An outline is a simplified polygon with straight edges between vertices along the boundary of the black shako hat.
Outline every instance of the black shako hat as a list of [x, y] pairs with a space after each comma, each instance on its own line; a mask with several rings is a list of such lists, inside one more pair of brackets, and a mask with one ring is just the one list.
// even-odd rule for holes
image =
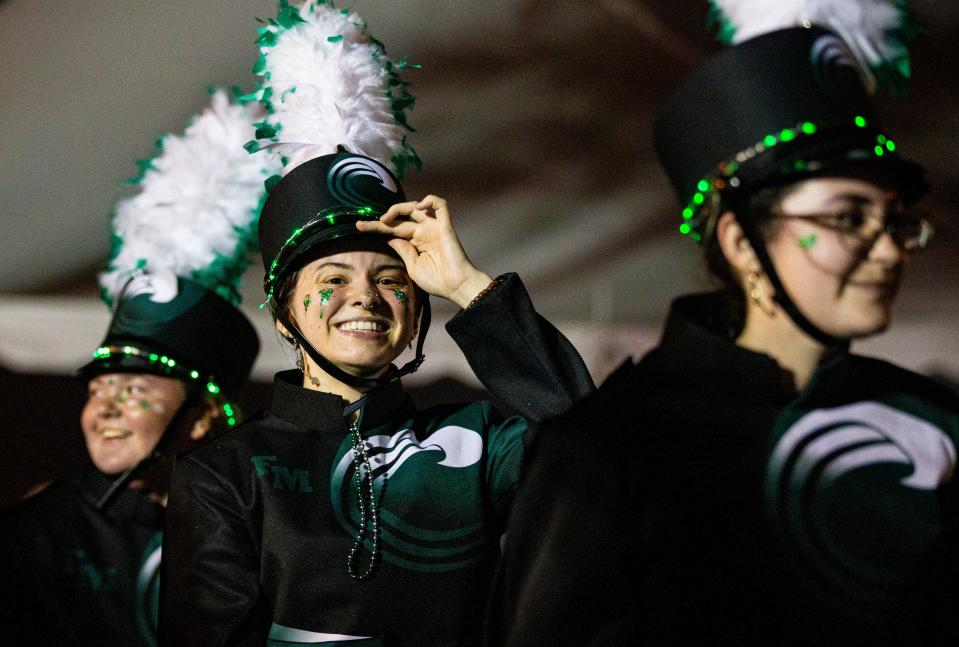
[[[259, 239], [265, 270], [264, 286], [268, 303], [274, 304], [273, 314], [303, 350], [326, 372], [344, 383], [363, 388], [376, 389], [401, 376], [415, 371], [424, 359], [422, 349], [430, 321], [430, 309], [427, 295], [423, 292], [415, 360], [382, 378], [362, 378], [346, 372], [319, 353], [280, 307], [275, 306], [275, 292], [282, 279], [308, 262], [322, 255], [323, 244], [346, 236], [384, 238], [379, 234], [363, 234], [354, 225], [361, 220], [376, 220], [394, 204], [407, 201], [402, 187], [393, 173], [378, 161], [364, 156], [344, 152], [315, 158], [296, 167], [273, 188], [262, 209], [259, 224]], [[349, 406], [343, 411], [345, 415], [363, 406], [371, 392]]]
[[926, 189], [923, 167], [900, 158], [894, 142], [881, 130], [854, 57], [844, 42], [832, 32], [816, 26], [786, 29], [762, 35], [720, 52], [695, 71], [665, 105], [654, 126], [654, 141], [659, 159], [684, 207], [680, 231], [698, 241], [709, 236], [720, 202], [751, 193], [762, 186], [833, 169], [869, 166], [889, 176], [908, 202], [920, 196]]
[[157, 292], [152, 289], [149, 274], [144, 274], [131, 280], [119, 297], [106, 337], [94, 353], [94, 359], [78, 372], [88, 379], [100, 374], [118, 372], [140, 372], [178, 378], [189, 384], [195, 382], [209, 393], [235, 397], [245, 384], [259, 349], [258, 337], [251, 323], [241, 311], [212, 291], [192, 281], [177, 277], [177, 295], [167, 301], [154, 301]]
[[262, 209], [259, 222], [259, 241], [265, 269], [264, 289], [268, 297], [272, 297], [280, 280], [316, 256], [317, 245], [340, 237], [363, 235], [354, 226], [358, 220], [376, 220], [394, 204], [407, 201], [398, 179], [390, 170], [374, 159], [350, 153], [337, 153], [312, 159], [296, 167], [273, 188]]

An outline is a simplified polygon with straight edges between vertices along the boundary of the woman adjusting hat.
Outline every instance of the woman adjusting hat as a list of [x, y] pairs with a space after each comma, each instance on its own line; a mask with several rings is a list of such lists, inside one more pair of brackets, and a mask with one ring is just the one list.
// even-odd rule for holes
[[[278, 331], [293, 345], [300, 369], [277, 374], [270, 410], [202, 448], [177, 459], [165, 546], [160, 641], [177, 646], [250, 643], [476, 644], [492, 566], [497, 558], [530, 424], [564, 410], [593, 386], [579, 355], [551, 325], [537, 315], [520, 280], [510, 273], [495, 280], [473, 267], [458, 240], [446, 202], [435, 196], [408, 202], [397, 176], [416, 159], [405, 139], [405, 111], [413, 102], [397, 72], [403, 64], [389, 60], [356, 14], [313, 0], [297, 8], [281, 2], [281, 12], [261, 32], [263, 82], [256, 97], [270, 105], [256, 147], [275, 151], [286, 159], [285, 175], [274, 181], [260, 218], [260, 240], [266, 273], [265, 288]], [[520, 415], [503, 419], [486, 401], [417, 409], [398, 379], [418, 367], [429, 322], [428, 293], [449, 299], [463, 309], [446, 325], [486, 388]], [[416, 357], [399, 369], [392, 364], [416, 339]]]

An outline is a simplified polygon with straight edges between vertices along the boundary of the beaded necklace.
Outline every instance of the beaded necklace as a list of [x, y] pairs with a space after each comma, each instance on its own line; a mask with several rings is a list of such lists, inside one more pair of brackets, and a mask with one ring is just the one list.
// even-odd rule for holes
[[[358, 581], [369, 580], [373, 574], [379, 555], [379, 518], [374, 486], [374, 478], [368, 452], [359, 430], [359, 420], [354, 420], [350, 426], [350, 433], [356, 477], [356, 491], [360, 516], [360, 527], [347, 559], [348, 572], [351, 578]], [[368, 530], [371, 535], [372, 545], [368, 564], [364, 572], [357, 572], [356, 559], [368, 534]], [[367, 486], [364, 490], [364, 480]]]

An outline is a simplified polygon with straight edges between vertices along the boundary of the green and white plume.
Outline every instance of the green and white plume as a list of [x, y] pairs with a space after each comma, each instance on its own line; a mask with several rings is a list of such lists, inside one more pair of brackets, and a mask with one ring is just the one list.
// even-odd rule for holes
[[297, 8], [281, 0], [278, 16], [258, 30], [260, 57], [253, 71], [262, 77], [257, 92], [250, 96], [263, 104], [268, 114], [257, 126], [256, 140], [248, 144], [248, 151], [265, 150], [281, 158], [285, 164], [284, 175], [300, 164], [322, 155], [335, 153], [340, 146], [350, 152], [365, 155], [391, 167], [399, 178], [409, 166], [419, 170], [421, 163], [405, 134], [412, 130], [406, 121], [406, 111], [413, 107], [414, 100], [400, 74], [403, 70], [412, 67], [405, 59], [393, 60], [386, 55], [383, 45], [369, 34], [364, 19], [349, 9], [337, 9], [330, 0], [308, 0]]
[[719, 39], [725, 43], [735, 44], [772, 31], [809, 24], [813, 24], [833, 30], [844, 40], [858, 61], [865, 75], [865, 80], [870, 91], [883, 87], [897, 92], [906, 89], [911, 74], [909, 55], [905, 43], [916, 31], [908, 11], [908, 0], [711, 0], [710, 22], [716, 26]]
[[249, 155], [243, 146], [254, 133], [254, 122], [263, 117], [262, 108], [256, 104], [239, 105], [231, 102], [224, 90], [215, 90], [209, 107], [194, 118], [182, 135], [166, 135], [157, 142], [159, 151], [154, 159], [140, 163], [142, 174], [131, 182], [141, 187], [138, 195], [118, 201], [113, 218], [112, 253], [107, 270], [99, 275], [104, 300], [110, 305], [132, 277], [142, 273], [149, 275], [155, 301], [166, 301], [177, 294], [177, 276], [191, 279], [235, 304], [239, 302], [238, 286], [255, 243], [258, 217], [265, 196], [264, 179], [277, 172], [279, 164], [263, 154]]

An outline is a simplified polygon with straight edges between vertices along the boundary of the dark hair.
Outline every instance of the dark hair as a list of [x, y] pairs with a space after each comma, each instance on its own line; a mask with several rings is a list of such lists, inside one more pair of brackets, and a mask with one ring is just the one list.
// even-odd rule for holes
[[[739, 336], [745, 323], [746, 295], [735, 271], [726, 258], [718, 241], [718, 237], [714, 235], [707, 240], [703, 252], [706, 266], [710, 274], [720, 285], [720, 291], [725, 297], [721, 311], [716, 313], [714, 325], [721, 328], [731, 340]], [[774, 208], [793, 192], [797, 185], [793, 182], [784, 184], [775, 184], [744, 195], [734, 195], [724, 196], [713, 217], [718, 219], [725, 211], [731, 211], [739, 218], [747, 218], [755, 224], [764, 242], [768, 241], [780, 230], [774, 214]]]

